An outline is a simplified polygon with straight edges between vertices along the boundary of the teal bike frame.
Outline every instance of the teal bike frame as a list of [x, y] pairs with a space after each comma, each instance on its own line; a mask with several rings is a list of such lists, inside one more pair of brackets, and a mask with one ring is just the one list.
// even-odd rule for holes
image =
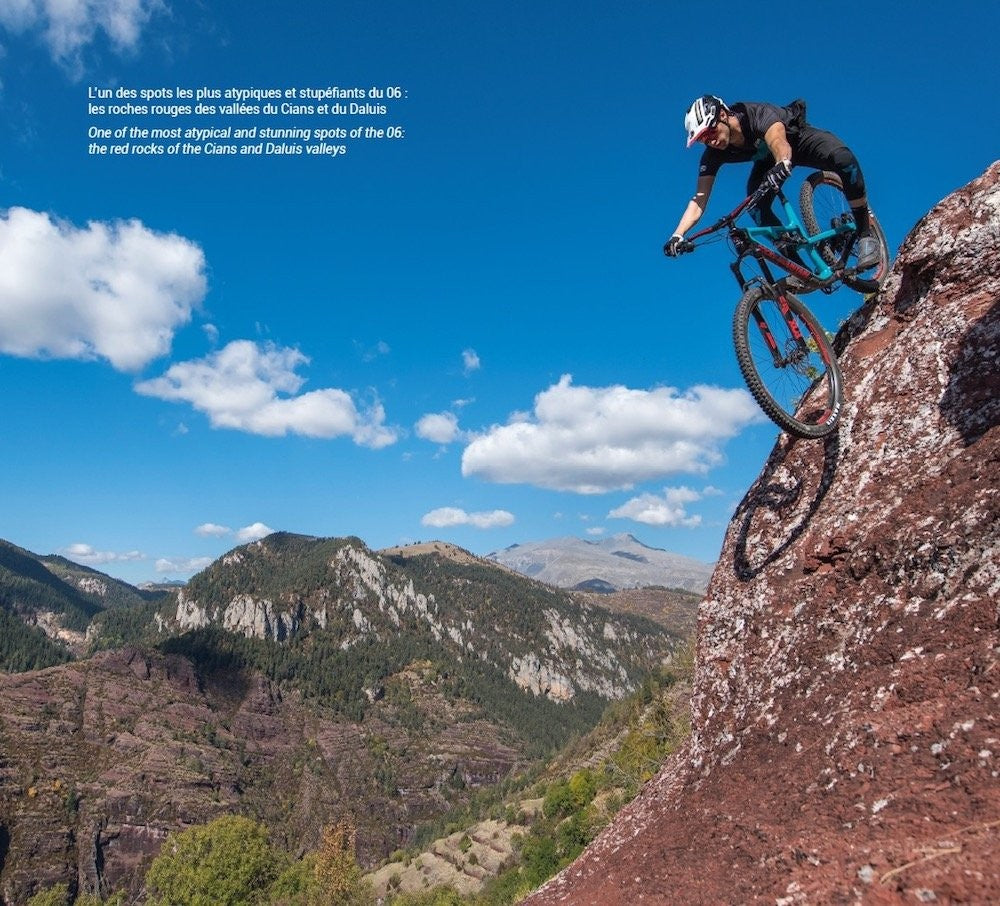
[[[696, 240], [726, 228], [738, 258], [729, 267], [743, 290], [753, 282], [744, 277], [742, 270], [744, 258], [751, 257], [756, 259], [767, 282], [773, 284], [778, 283], [768, 266], [768, 262], [796, 277], [804, 289], [821, 289], [830, 293], [845, 276], [853, 276], [854, 270], [846, 267], [855, 228], [853, 218], [846, 214], [829, 228], [811, 236], [808, 235], [794, 207], [780, 188], [775, 194], [785, 218], [780, 225], [752, 225], [736, 228], [735, 222], [739, 216], [749, 209], [757, 208], [773, 191], [766, 185], [762, 185], [736, 208], [711, 226], [695, 233], [683, 241], [680, 251], [691, 251]], [[819, 250], [819, 246], [839, 236], [845, 237], [840, 259], [832, 266], [825, 261]], [[771, 244], [787, 243], [809, 263], [809, 268], [777, 251]]]

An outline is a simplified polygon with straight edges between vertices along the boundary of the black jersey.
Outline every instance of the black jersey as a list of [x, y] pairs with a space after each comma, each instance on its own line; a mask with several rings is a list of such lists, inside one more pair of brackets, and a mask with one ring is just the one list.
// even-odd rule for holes
[[804, 125], [805, 115], [805, 104], [801, 101], [795, 101], [785, 107], [768, 103], [738, 102], [730, 106], [730, 115], [738, 119], [745, 141], [744, 145], [738, 148], [731, 146], [723, 150], [706, 147], [702, 155], [699, 168], [699, 176], [715, 175], [723, 164], [764, 160], [770, 153], [764, 138], [766, 131], [777, 122], [784, 123], [789, 142], [794, 150], [796, 134], [799, 126]]

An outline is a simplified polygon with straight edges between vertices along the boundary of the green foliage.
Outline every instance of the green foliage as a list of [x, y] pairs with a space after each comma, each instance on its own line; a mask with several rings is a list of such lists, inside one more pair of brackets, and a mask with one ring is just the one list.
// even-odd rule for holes
[[[572, 703], [562, 704], [520, 690], [501, 669], [477, 659], [462, 659], [435, 638], [426, 625], [414, 625], [386, 639], [363, 637], [344, 649], [339, 634], [317, 629], [305, 637], [283, 642], [239, 636], [212, 625], [160, 642], [161, 651], [186, 655], [203, 671], [258, 670], [280, 684], [295, 687], [304, 697], [360, 722], [372, 706], [366, 690], [383, 688], [389, 677], [415, 661], [430, 661], [440, 691], [451, 700], [463, 699], [479, 706], [492, 722], [514, 728], [522, 740], [522, 747], [531, 758], [551, 753], [572, 736], [586, 731], [600, 718], [605, 702], [594, 694], [579, 693]], [[417, 722], [403, 701], [404, 726]], [[402, 701], [398, 690], [392, 694]]]
[[593, 824], [591, 816], [588, 811], [581, 811], [573, 814], [558, 826], [556, 836], [558, 853], [562, 862], [567, 863], [576, 858], [583, 850], [593, 837]]
[[[78, 591], [84, 597], [93, 600], [99, 607], [109, 609], [127, 609], [162, 600], [168, 594], [162, 589], [145, 590], [137, 588], [125, 582], [57, 555], [39, 556], [38, 561], [51, 573]], [[100, 584], [101, 593], [85, 591], [88, 581]]]
[[[270, 845], [266, 826], [240, 816], [223, 816], [210, 823], [170, 835], [145, 876], [149, 906], [374, 906], [374, 898], [357, 862], [355, 854], [356, 835], [352, 822], [341, 822], [324, 830], [320, 849], [295, 862]], [[33, 906], [56, 906], [56, 901], [45, 900]]]
[[94, 636], [90, 646], [90, 653], [123, 647], [129, 645], [154, 644], [156, 639], [156, 631], [153, 618], [160, 606], [155, 602], [143, 602], [133, 607], [110, 609], [96, 615], [91, 623]]
[[269, 887], [280, 875], [283, 858], [270, 847], [266, 827], [241, 816], [223, 816], [208, 824], [170, 835], [146, 875], [149, 906], [250, 906], [269, 903]]
[[658, 772], [664, 760], [689, 733], [689, 721], [686, 714], [675, 714], [665, 698], [661, 696], [653, 701], [629, 729], [617, 751], [606, 762], [605, 769], [610, 781], [623, 787], [633, 796], [640, 787]]
[[27, 625], [15, 615], [11, 613], [0, 602], [0, 672], [19, 672], [39, 669], [67, 662], [70, 658], [69, 652], [56, 643], [51, 641], [41, 630]]
[[92, 597], [82, 593], [50, 572], [36, 556], [5, 541], [0, 540], [0, 605], [28, 612], [50, 611], [61, 615], [64, 627], [84, 632], [94, 614], [103, 609], [103, 605]]
[[558, 871], [560, 866], [560, 861], [555, 838], [547, 834], [537, 832], [532, 834], [522, 842], [521, 851], [522, 864], [519, 872], [521, 879], [534, 888], [538, 886]]
[[[512, 797], [520, 798], [520, 794], [537, 779], [542, 765], [536, 764], [524, 773], [506, 778], [498, 784], [475, 791], [466, 803], [451, 810], [437, 819], [423, 823], [416, 828], [410, 841], [409, 852], [415, 854], [430, 846], [435, 839], [471, 825], [487, 816], [501, 818], [508, 807], [504, 804]], [[515, 817], [522, 817], [517, 809], [511, 809]], [[508, 823], [526, 823], [513, 820]]]
[[[589, 743], [595, 738], [622, 738], [620, 746], [597, 768], [584, 768], [551, 781], [542, 791], [542, 816], [535, 820], [528, 834], [517, 842], [518, 862], [486, 884], [480, 894], [455, 901], [473, 906], [507, 906], [520, 901], [577, 857], [620, 806], [634, 797], [644, 779], [650, 778], [689, 732], [685, 706], [675, 712], [671, 689], [690, 667], [676, 661], [670, 669], [648, 676], [638, 691], [624, 701], [610, 705]], [[498, 812], [510, 823], [521, 817], [509, 792], [505, 805]], [[572, 748], [579, 760], [590, 756], [587, 739]], [[411, 899], [395, 898], [389, 906], [411, 906]], [[470, 816], [465, 827], [483, 818], [483, 811]], [[432, 897], [438, 892], [433, 890], [424, 896]], [[412, 903], [421, 904], [425, 901], [414, 899]]]
[[573, 811], [578, 811], [591, 802], [596, 794], [598, 786], [597, 780], [592, 771], [585, 768], [575, 773], [570, 779], [569, 788], [574, 807]]
[[126, 895], [122, 890], [102, 900], [101, 897], [94, 894], [81, 894], [75, 901], [73, 906], [125, 906], [126, 900]]
[[387, 906], [461, 906], [469, 902], [451, 887], [440, 887], [426, 892], [407, 893], [399, 894], [388, 901]]
[[569, 816], [580, 811], [594, 799], [598, 785], [597, 780], [592, 771], [584, 769], [574, 774], [569, 780], [558, 780], [551, 784], [543, 800], [543, 813], [548, 818]]
[[66, 906], [69, 899], [69, 892], [67, 884], [61, 883], [33, 895], [27, 902], [26, 906]]
[[548, 818], [564, 816], [572, 811], [572, 799], [567, 780], [558, 780], [550, 786], [543, 800], [543, 814]]
[[26, 624], [38, 613], [54, 613], [64, 628], [82, 632], [95, 623], [98, 637], [93, 649], [113, 647], [140, 640], [150, 624], [156, 601], [164, 596], [162, 592], [147, 593], [96, 571], [56, 556], [40, 557], [0, 539], [0, 670], [12, 672], [39, 669], [68, 661], [71, 657], [64, 647], [50, 640], [39, 630]]
[[[61, 883], [42, 891], [38, 892], [28, 900], [26, 906], [65, 906], [69, 901], [69, 888], [67, 884]], [[73, 902], [73, 906], [124, 906], [125, 900], [125, 892], [118, 892], [103, 900], [98, 895], [86, 893], [79, 895]]]
[[271, 886], [269, 894], [269, 906], [312, 906], [322, 901], [322, 893], [319, 880], [316, 873], [316, 853], [310, 853], [300, 860], [291, 863], [281, 872]]
[[187, 584], [185, 595], [190, 599], [198, 600], [207, 605], [219, 603], [224, 608], [235, 595], [246, 594], [275, 601], [291, 601], [308, 595], [318, 588], [336, 583], [336, 574], [331, 564], [339, 550], [350, 545], [364, 546], [357, 538], [321, 539], [279, 532], [268, 536], [264, 541], [243, 546], [236, 551], [238, 555], [225, 558], [193, 577]]

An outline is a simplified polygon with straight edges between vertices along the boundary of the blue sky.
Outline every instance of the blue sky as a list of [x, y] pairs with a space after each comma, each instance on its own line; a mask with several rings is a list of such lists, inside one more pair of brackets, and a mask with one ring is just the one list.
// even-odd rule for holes
[[[987, 110], [998, 85], [988, 43], [973, 39], [1000, 27], [1000, 11], [982, 2], [866, 4], [831, 14], [824, 6], [631, 2], [197, 2], [193, 0], [0, 0], [0, 368], [4, 429], [0, 434], [0, 536], [39, 553], [60, 553], [130, 581], [187, 577], [229, 548], [270, 530], [362, 538], [374, 548], [440, 537], [482, 554], [519, 541], [630, 532], [651, 545], [713, 561], [731, 511], [757, 474], [777, 434], [746, 397], [731, 348], [730, 319], [738, 294], [723, 246], [670, 262], [660, 252], [693, 189], [698, 152], [686, 149], [682, 114], [694, 96], [710, 90], [730, 101], [808, 99], [810, 120], [841, 135], [858, 155], [892, 249], [935, 201], [980, 174], [1000, 150], [1000, 126]], [[344, 157], [97, 157], [88, 154], [88, 88], [335, 87], [399, 86], [407, 93], [381, 117], [341, 118], [335, 125], [399, 125], [403, 139], [350, 143]], [[707, 216], [713, 220], [740, 200], [747, 169], [732, 166], [721, 173]], [[860, 300], [848, 291], [809, 300], [827, 327], [835, 328]], [[192, 116], [178, 126], [212, 125]]]

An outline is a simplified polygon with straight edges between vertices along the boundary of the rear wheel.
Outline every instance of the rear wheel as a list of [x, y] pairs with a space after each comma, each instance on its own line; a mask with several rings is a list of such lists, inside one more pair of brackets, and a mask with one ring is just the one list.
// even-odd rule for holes
[[832, 347], [823, 328], [800, 300], [771, 286], [756, 286], [746, 292], [737, 307], [733, 323], [733, 338], [739, 365], [749, 389], [766, 414], [781, 428], [798, 437], [821, 438], [836, 428], [843, 403], [842, 376]]
[[[810, 174], [802, 184], [799, 201], [804, 224], [810, 236], [846, 224], [853, 225], [854, 219], [840, 179], [834, 172], [817, 171]], [[876, 292], [888, 273], [890, 262], [888, 246], [884, 233], [874, 213], [869, 210], [871, 234], [877, 241], [879, 248], [879, 263], [872, 269], [864, 272], [861, 276], [845, 278], [844, 284], [862, 293]], [[855, 236], [854, 232], [846, 232], [820, 244], [819, 250], [826, 263], [832, 266], [839, 262], [847, 243], [854, 244]], [[852, 249], [846, 263], [851, 267], [856, 261], [856, 254]]]

